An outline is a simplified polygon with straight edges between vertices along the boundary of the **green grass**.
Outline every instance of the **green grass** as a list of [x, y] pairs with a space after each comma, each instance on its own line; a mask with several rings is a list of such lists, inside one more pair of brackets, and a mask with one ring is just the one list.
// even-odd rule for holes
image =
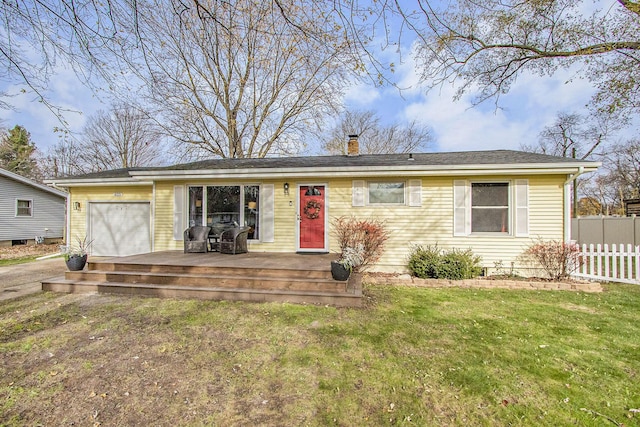
[[[43, 256], [44, 255], [34, 255], [32, 256], [27, 256], [16, 258], [14, 258], [0, 259], [0, 267], [3, 266], [8, 266], [22, 264], [36, 261], [39, 258]], [[58, 257], [63, 257], [63, 255], [59, 255]]]
[[[472, 425], [477, 426], [640, 425], [640, 387], [640, 286], [606, 284], [604, 293], [595, 294], [555, 291], [440, 289], [370, 286], [365, 289], [367, 308], [352, 309], [284, 304], [255, 304], [46, 294], [0, 303], [0, 425], [84, 423], [91, 414], [101, 414], [94, 421], [107, 425], [132, 425], [160, 419], [168, 425]], [[60, 402], [66, 402], [63, 410], [57, 409]]]
[[7, 266], [20, 264], [32, 262], [36, 260], [39, 256], [28, 256], [24, 257], [8, 259], [0, 259], [0, 266]]

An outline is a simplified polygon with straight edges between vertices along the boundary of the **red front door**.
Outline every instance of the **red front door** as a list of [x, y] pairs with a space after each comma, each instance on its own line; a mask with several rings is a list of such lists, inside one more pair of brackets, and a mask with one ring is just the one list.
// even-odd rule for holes
[[326, 250], [325, 245], [325, 186], [299, 186], [299, 250]]

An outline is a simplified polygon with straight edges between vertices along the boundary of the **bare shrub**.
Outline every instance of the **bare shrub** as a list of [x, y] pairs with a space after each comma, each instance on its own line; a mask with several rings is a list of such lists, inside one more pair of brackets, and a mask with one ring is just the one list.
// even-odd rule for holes
[[[344, 216], [332, 219], [332, 235], [337, 239], [340, 249], [340, 260], [359, 260], [350, 265], [353, 271], [361, 271], [378, 261], [384, 250], [384, 245], [389, 236], [384, 224], [381, 220], [367, 219], [361, 220], [351, 216]], [[358, 257], [353, 256], [353, 250], [358, 251]]]
[[545, 241], [540, 239], [525, 250], [520, 257], [524, 264], [542, 269], [551, 280], [558, 280], [568, 278], [572, 272], [576, 271], [582, 262], [582, 258], [580, 254], [579, 246], [572, 243], [566, 243], [556, 240]]

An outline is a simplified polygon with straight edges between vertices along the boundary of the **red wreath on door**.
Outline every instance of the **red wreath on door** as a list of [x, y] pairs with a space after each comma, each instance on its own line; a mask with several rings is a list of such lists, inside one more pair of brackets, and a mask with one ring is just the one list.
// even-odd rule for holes
[[319, 202], [315, 200], [308, 200], [305, 207], [304, 208], [304, 212], [305, 216], [309, 219], [317, 219], [320, 215], [321, 210], [323, 205]]

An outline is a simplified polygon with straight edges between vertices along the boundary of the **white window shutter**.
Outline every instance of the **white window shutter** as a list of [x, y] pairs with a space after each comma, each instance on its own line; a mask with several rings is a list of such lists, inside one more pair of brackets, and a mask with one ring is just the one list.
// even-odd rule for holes
[[471, 218], [468, 206], [469, 198], [469, 188], [465, 180], [454, 180], [454, 216], [453, 220], [454, 226], [454, 236], [465, 236], [470, 234], [471, 225], [470, 220]]
[[515, 180], [515, 237], [524, 237], [529, 236], [529, 212], [528, 183], [528, 179]]
[[261, 216], [260, 221], [260, 240], [263, 242], [274, 242], [275, 234], [274, 226], [275, 228], [274, 189], [274, 184], [262, 184], [260, 191], [260, 212]]
[[361, 180], [354, 180], [352, 183], [352, 206], [357, 207], [361, 206], [365, 206], [365, 181]]
[[418, 207], [422, 206], [422, 180], [409, 180], [409, 206]]
[[184, 186], [174, 186], [174, 196], [173, 219], [173, 236], [174, 240], [183, 240], [183, 235], [185, 227], [184, 222]]

